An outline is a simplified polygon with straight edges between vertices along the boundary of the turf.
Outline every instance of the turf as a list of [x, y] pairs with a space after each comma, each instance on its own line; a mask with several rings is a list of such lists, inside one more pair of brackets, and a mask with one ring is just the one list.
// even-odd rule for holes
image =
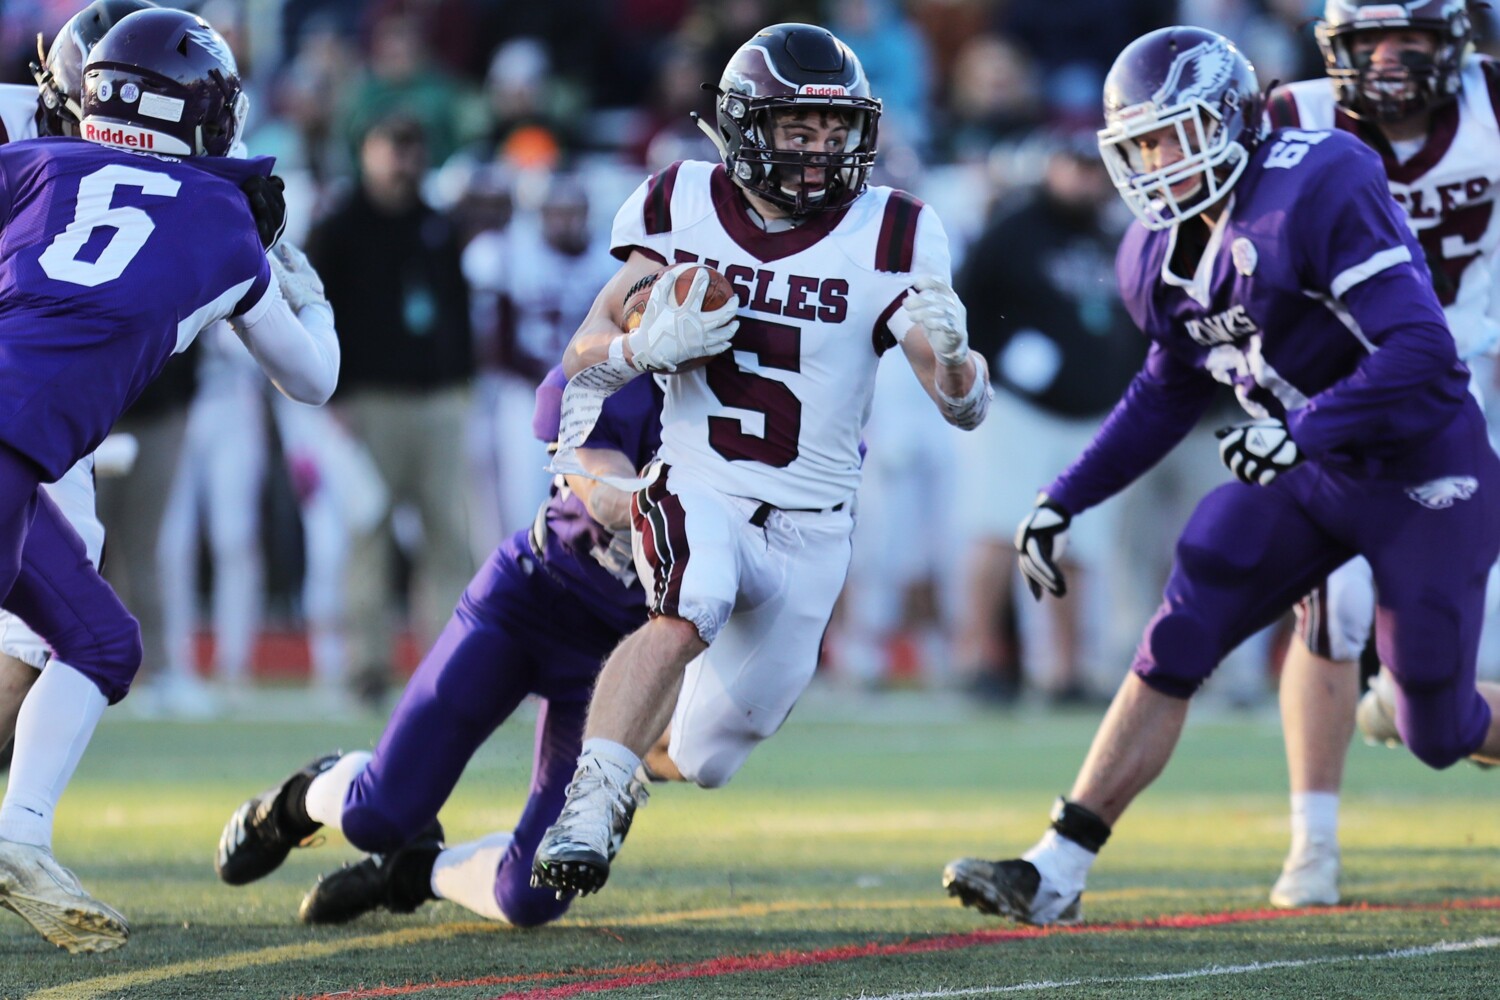
[[[561, 925], [525, 932], [483, 922], [450, 903], [432, 905], [411, 916], [379, 915], [339, 929], [305, 929], [294, 920], [298, 900], [317, 874], [357, 855], [335, 835], [321, 849], [296, 851], [281, 871], [260, 883], [235, 890], [217, 883], [210, 863], [220, 827], [237, 803], [322, 751], [369, 746], [380, 725], [254, 722], [201, 725], [106, 721], [62, 806], [56, 840], [59, 857], [133, 922], [129, 947], [102, 957], [69, 957], [38, 940], [22, 922], [0, 912], [0, 996], [173, 998], [390, 995], [449, 1000], [516, 995], [654, 997], [868, 997], [1037, 985], [1020, 994], [1074, 997], [1492, 997], [1500, 953], [1480, 939], [1500, 938], [1500, 910], [1483, 907], [1500, 893], [1495, 776], [1464, 765], [1435, 775], [1402, 752], [1356, 746], [1349, 761], [1343, 834], [1347, 909], [1290, 916], [1261, 910], [1285, 846], [1284, 770], [1275, 719], [1262, 715], [1193, 719], [1171, 768], [1120, 825], [1090, 880], [1087, 932], [1005, 938], [1011, 926], [962, 909], [944, 896], [937, 882], [943, 863], [962, 854], [1010, 855], [1031, 844], [1082, 757], [1097, 719], [1085, 714], [985, 713], [952, 699], [913, 695], [870, 698], [817, 691], [729, 788], [711, 793], [679, 786], [660, 790], [642, 813], [605, 892], [577, 903]], [[532, 753], [529, 724], [519, 720], [498, 734], [471, 766], [443, 817], [451, 842], [507, 827], [519, 812]], [[1242, 913], [1235, 924], [1141, 928], [1150, 917]], [[1469, 950], [1389, 957], [1394, 950], [1479, 941]], [[1203, 969], [1254, 964], [1273, 967], [1208, 976]]]

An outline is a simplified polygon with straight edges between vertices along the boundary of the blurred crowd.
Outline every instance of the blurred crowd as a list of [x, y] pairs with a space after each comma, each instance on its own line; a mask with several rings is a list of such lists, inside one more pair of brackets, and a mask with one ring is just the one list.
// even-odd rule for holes
[[[344, 347], [342, 386], [326, 413], [288, 403], [269, 389], [237, 342], [196, 344], [124, 421], [142, 446], [131, 474], [99, 486], [111, 546], [106, 571], [143, 623], [145, 702], [185, 715], [229, 708], [280, 653], [255, 640], [270, 629], [308, 634], [312, 682], [329, 710], [380, 705], [412, 654], [433, 640], [475, 566], [502, 537], [529, 524], [547, 488], [545, 448], [531, 436], [532, 388], [559, 354], [614, 264], [607, 250], [612, 212], [645, 175], [678, 159], [716, 156], [689, 116], [712, 115], [711, 84], [731, 52], [765, 24], [799, 19], [825, 24], [857, 51], [884, 106], [876, 181], [908, 189], [937, 209], [950, 234], [974, 346], [987, 355], [999, 395], [987, 424], [969, 436], [946, 427], [903, 365], [884, 365], [860, 504], [855, 563], [826, 649], [828, 675], [864, 687], [906, 682], [961, 686], [1002, 704], [1031, 691], [1059, 703], [1094, 703], [1120, 680], [1166, 576], [1172, 540], [1194, 501], [1223, 477], [1209, 429], [1139, 483], [1074, 526], [1068, 602], [1034, 603], [1019, 584], [1010, 537], [1040, 487], [1076, 455], [1138, 367], [1146, 345], [1121, 311], [1113, 283], [1113, 251], [1127, 217], [1093, 148], [1102, 79], [1117, 51], [1144, 31], [1175, 22], [1208, 26], [1238, 41], [1268, 85], [1322, 73], [1311, 31], [1319, 0], [828, 0], [820, 2], [653, 0], [207, 0], [194, 8], [230, 40], [252, 93], [248, 150], [275, 157], [288, 186], [289, 234], [324, 276]], [[49, 41], [80, 0], [7, 0], [0, 8], [0, 80], [27, 84], [38, 33]], [[1251, 705], [1267, 695], [1271, 636], [1249, 642], [1214, 680], [1225, 701]]]

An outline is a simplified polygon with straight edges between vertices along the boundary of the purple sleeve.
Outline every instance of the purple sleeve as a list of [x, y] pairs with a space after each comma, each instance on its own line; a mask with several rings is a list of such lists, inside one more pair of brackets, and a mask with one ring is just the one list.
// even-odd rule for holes
[[1326, 460], [1361, 452], [1373, 455], [1394, 453], [1434, 432], [1451, 420], [1464, 389], [1465, 379], [1453, 374], [1459, 370], [1455, 344], [1426, 276], [1409, 263], [1383, 271], [1348, 290], [1343, 302], [1375, 349], [1362, 360], [1352, 374], [1312, 397], [1306, 406], [1288, 413], [1288, 426], [1299, 448], [1311, 457]]
[[1308, 287], [1340, 299], [1372, 350], [1349, 375], [1313, 397], [1308, 405], [1289, 414], [1288, 425], [1300, 449], [1317, 459], [1352, 450], [1390, 451], [1437, 429], [1453, 415], [1444, 388], [1457, 363], [1456, 349], [1421, 253], [1389, 192], [1383, 171], [1373, 153], [1343, 158], [1338, 171], [1326, 171], [1295, 214], [1304, 220], [1289, 245], [1304, 247], [1307, 255], [1301, 270]]
[[1208, 374], [1178, 358], [1155, 342], [1144, 365], [1078, 459], [1044, 490], [1050, 500], [1075, 516], [1120, 491], [1156, 464], [1188, 434], [1212, 403], [1216, 385]]
[[561, 367], [557, 366], [550, 370], [536, 390], [536, 402], [533, 419], [533, 433], [538, 440], [550, 444], [556, 442], [560, 434], [561, 404], [563, 392], [568, 380]]

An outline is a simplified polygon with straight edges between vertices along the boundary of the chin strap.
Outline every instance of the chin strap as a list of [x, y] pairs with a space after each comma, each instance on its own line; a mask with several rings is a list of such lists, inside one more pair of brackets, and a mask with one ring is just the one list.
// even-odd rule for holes
[[715, 128], [709, 125], [701, 116], [695, 112], [690, 115], [697, 126], [709, 139], [719, 152], [721, 159], [728, 158], [728, 152], [726, 144]]

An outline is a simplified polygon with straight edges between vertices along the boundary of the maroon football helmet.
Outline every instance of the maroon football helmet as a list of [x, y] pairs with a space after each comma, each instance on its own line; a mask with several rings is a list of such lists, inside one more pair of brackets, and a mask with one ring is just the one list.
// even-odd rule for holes
[[44, 52], [42, 35], [37, 36], [38, 61], [31, 62], [30, 69], [38, 87], [38, 132], [42, 136], [77, 135], [81, 112], [81, 90], [83, 71], [90, 51], [115, 23], [132, 13], [157, 6], [149, 0], [96, 0], [67, 21], [56, 35], [50, 48]]
[[[1436, 107], [1454, 98], [1460, 90], [1461, 64], [1472, 37], [1472, 27], [1465, 0], [1419, 0], [1415, 2], [1390, 2], [1386, 0], [1328, 0], [1323, 18], [1315, 32], [1338, 103], [1354, 118], [1392, 122]], [[1395, 71], [1377, 69], [1354, 55], [1351, 42], [1357, 34], [1385, 30], [1414, 30], [1430, 32], [1437, 42], [1434, 54], [1430, 57], [1403, 56], [1403, 66]]]
[[[859, 60], [848, 46], [823, 27], [786, 22], [763, 29], [731, 56], [719, 83], [716, 107], [717, 131], [699, 122], [715, 143], [731, 176], [744, 188], [795, 215], [840, 208], [862, 193], [875, 160], [880, 101], [871, 97], [869, 85]], [[842, 110], [849, 115], [848, 137], [843, 151], [835, 153], [775, 149], [772, 139], [772, 115], [782, 109]], [[824, 188], [812, 194], [798, 182], [806, 167], [826, 170]]]
[[81, 137], [105, 144], [178, 156], [226, 156], [235, 143], [244, 120], [248, 102], [239, 79], [236, 62], [226, 42], [205, 20], [183, 11], [161, 8], [140, 11], [126, 16], [96, 44], [89, 57], [83, 80]]
[[[1240, 177], [1263, 134], [1263, 98], [1253, 66], [1227, 38], [1205, 29], [1179, 26], [1159, 29], [1136, 39], [1121, 52], [1107, 75], [1104, 88], [1105, 128], [1098, 133], [1100, 151], [1116, 188], [1138, 219], [1149, 229], [1162, 229], [1198, 214], [1221, 200]], [[1172, 128], [1183, 158], [1150, 171], [1141, 157], [1139, 138]], [[1190, 191], [1174, 192], [1197, 180]]]

